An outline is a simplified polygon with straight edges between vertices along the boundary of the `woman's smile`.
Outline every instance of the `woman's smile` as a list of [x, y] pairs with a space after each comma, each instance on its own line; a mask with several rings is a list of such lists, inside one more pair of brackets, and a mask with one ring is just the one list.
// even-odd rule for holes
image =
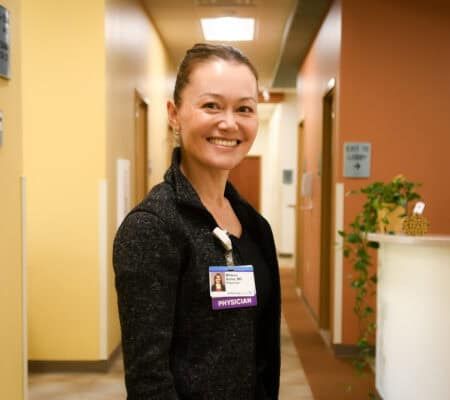
[[223, 138], [211, 137], [207, 139], [208, 142], [214, 145], [230, 148], [233, 148], [237, 146], [241, 143], [241, 141], [236, 139], [231, 139]]

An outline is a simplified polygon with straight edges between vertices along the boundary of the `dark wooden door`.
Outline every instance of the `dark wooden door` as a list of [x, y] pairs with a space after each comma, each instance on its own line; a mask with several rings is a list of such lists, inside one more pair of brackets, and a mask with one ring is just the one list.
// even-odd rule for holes
[[260, 211], [261, 183], [261, 156], [247, 156], [243, 161], [230, 172], [229, 180], [238, 191], [242, 197], [248, 201], [257, 211]]

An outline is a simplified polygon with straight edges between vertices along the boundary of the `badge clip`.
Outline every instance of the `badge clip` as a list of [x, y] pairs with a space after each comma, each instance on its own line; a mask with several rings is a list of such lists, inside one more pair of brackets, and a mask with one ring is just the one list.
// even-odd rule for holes
[[221, 229], [217, 226], [213, 231], [214, 237], [215, 235], [217, 239], [218, 238], [225, 250], [225, 258], [226, 262], [229, 267], [234, 265], [234, 263], [232, 251], [232, 243], [226, 231]]

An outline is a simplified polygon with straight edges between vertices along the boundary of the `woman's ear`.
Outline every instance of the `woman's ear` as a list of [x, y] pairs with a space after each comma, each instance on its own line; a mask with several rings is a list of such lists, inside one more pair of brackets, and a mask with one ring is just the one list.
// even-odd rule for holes
[[178, 132], [180, 129], [178, 121], [177, 110], [177, 108], [173, 101], [169, 100], [168, 102], [167, 100], [167, 108], [168, 120], [170, 127], [171, 125], [172, 130]]

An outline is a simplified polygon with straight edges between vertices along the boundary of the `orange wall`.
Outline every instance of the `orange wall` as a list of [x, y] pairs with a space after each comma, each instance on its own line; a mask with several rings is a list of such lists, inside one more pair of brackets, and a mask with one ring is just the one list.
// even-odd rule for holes
[[[300, 70], [298, 80], [299, 112], [305, 123], [306, 170], [314, 173], [313, 196], [313, 210], [305, 212], [305, 238], [303, 251], [304, 279], [303, 293], [316, 316], [319, 310], [320, 242], [320, 179], [318, 175], [321, 147], [322, 121], [322, 101], [328, 79], [336, 76], [336, 125], [334, 153], [335, 183], [343, 182], [346, 192], [366, 185], [375, 180], [388, 180], [400, 173], [423, 184], [421, 191], [427, 204], [425, 215], [431, 220], [431, 232], [450, 234], [450, 214], [446, 208], [450, 201], [450, 190], [447, 186], [450, 176], [450, 165], [448, 153], [450, 146], [448, 107], [450, 103], [450, 54], [446, 37], [450, 39], [450, 3], [440, 0], [425, 2], [414, 0], [363, 2], [356, 0], [339, 0], [334, 2]], [[343, 177], [342, 148], [346, 141], [367, 141], [372, 143], [372, 173], [370, 179], [348, 179]], [[355, 343], [358, 333], [357, 321], [353, 313], [354, 291], [350, 288], [351, 264], [345, 263], [343, 274], [343, 343]], [[362, 198], [346, 197], [344, 201], [345, 226], [349, 223], [360, 209]]]
[[[447, 207], [450, 202], [450, 189], [447, 184], [450, 180], [450, 121], [449, 117], [450, 91], [450, 53], [449, 49], [450, 27], [450, 3], [442, 1], [386, 0], [363, 2], [359, 0], [342, 0], [342, 51], [341, 55], [340, 150], [344, 141], [367, 141], [372, 143], [372, 174], [370, 180], [342, 179], [342, 164], [338, 170], [338, 180], [345, 182], [345, 191], [367, 184], [373, 180], [388, 180], [401, 172], [412, 180], [423, 182], [421, 190], [427, 204], [425, 212], [431, 223], [431, 232], [450, 234], [450, 214]], [[351, 306], [354, 295], [346, 279], [352, 268], [347, 264], [344, 273], [344, 299], [343, 340], [348, 343], [355, 341], [357, 329]], [[360, 200], [347, 198], [345, 202], [345, 224], [349, 223], [359, 209]]]
[[[340, 28], [341, 12], [340, 3], [336, 2], [331, 8], [309, 52], [301, 69], [298, 81], [299, 109], [300, 120], [304, 118], [306, 171], [313, 173], [313, 209], [303, 211], [305, 231], [303, 236], [305, 240], [301, 256], [304, 267], [304, 280], [303, 295], [317, 317], [319, 311], [319, 282], [320, 272], [319, 268], [320, 240], [320, 222], [321, 180], [319, 173], [319, 167], [322, 144], [322, 98], [328, 90], [327, 83], [332, 78], [338, 78], [340, 51], [341, 32]], [[336, 98], [339, 98], [339, 86], [336, 86]]]

